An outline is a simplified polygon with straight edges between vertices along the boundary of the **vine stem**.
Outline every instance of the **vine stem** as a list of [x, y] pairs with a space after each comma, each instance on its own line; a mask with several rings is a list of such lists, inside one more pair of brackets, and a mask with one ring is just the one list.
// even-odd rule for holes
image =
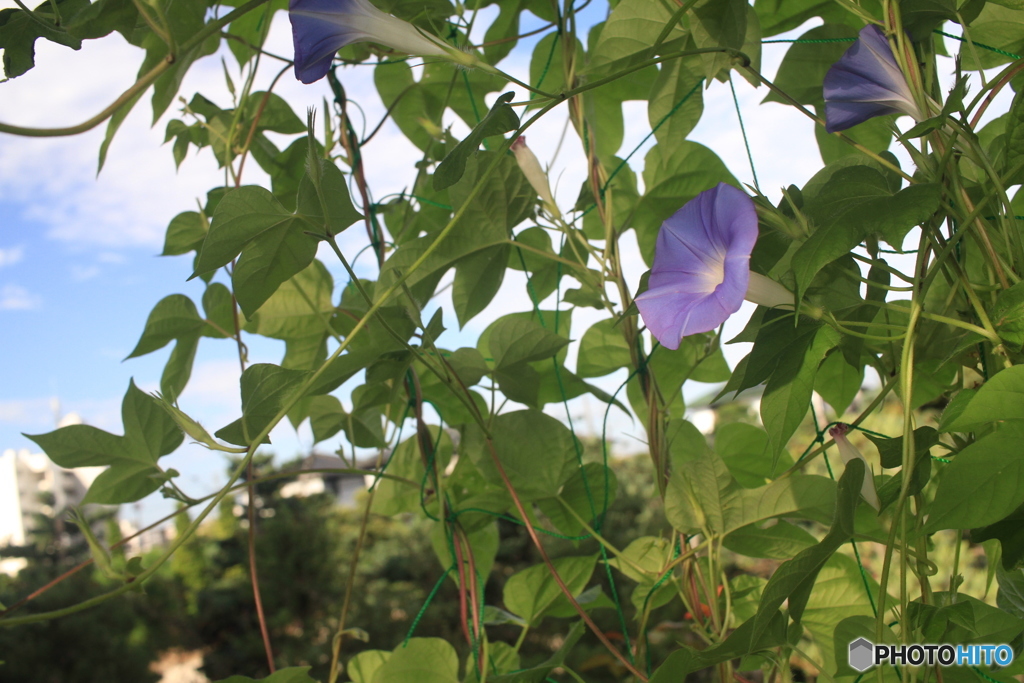
[[[748, 65], [744, 65], [743, 68], [769, 87], [773, 91], [812, 120], [824, 128], [826, 122], [813, 113], [787, 93], [772, 82], [764, 77], [760, 72]], [[897, 166], [841, 132], [831, 133], [845, 142], [897, 174], [910, 183], [915, 185], [918, 181]]]
[[550, 559], [528, 515], [495, 450], [492, 438], [489, 434], [486, 439], [492, 460], [503, 482], [511, 497], [533, 543], [538, 550], [544, 562], [559, 588], [576, 611], [595, 635], [608, 650], [627, 670], [639, 680], [646, 683], [649, 679], [635, 667], [608, 639], [602, 630], [595, 624], [590, 616], [586, 613], [568, 588]]
[[[93, 564], [94, 560], [90, 557], [8, 607], [0, 612], [0, 617], [9, 614], [22, 607], [81, 570]], [[109, 546], [108, 551], [117, 548], [171, 520], [191, 508], [208, 500], [216, 495], [215, 493], [191, 501], [180, 508], [132, 534]], [[369, 474], [375, 474], [379, 477], [393, 480], [414, 488], [420, 488], [418, 483], [400, 476], [386, 473], [376, 473], [364, 470], [349, 468], [320, 468], [300, 471], [304, 473], [345, 474], [363, 476]], [[255, 484], [297, 476], [301, 472], [280, 472], [251, 480]], [[231, 490], [237, 490], [247, 487], [250, 482], [234, 485]]]
[[[360, 524], [359, 534], [349, 567], [349, 571], [338, 628], [332, 640], [332, 653], [328, 683], [335, 683], [340, 673], [339, 669], [341, 646], [343, 641], [346, 619], [350, 608], [353, 589], [358, 562], [364, 542], [370, 514], [377, 487], [373, 486], [369, 491]], [[378, 456], [378, 470], [380, 468], [383, 451]]]
[[177, 61], [177, 55], [186, 53], [199, 45], [211, 35], [240, 17], [270, 0], [251, 0], [222, 17], [207, 24], [191, 38], [180, 46], [178, 52], [169, 52], [165, 58], [139, 79], [110, 105], [95, 116], [79, 124], [61, 128], [32, 128], [0, 123], [0, 133], [4, 133], [32, 137], [58, 137], [75, 135], [90, 130], [109, 118], [123, 106], [142, 93]]

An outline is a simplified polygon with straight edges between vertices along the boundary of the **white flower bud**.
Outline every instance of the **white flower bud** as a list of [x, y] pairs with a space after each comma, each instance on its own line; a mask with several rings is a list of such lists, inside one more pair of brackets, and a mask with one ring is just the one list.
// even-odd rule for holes
[[525, 136], [520, 136], [510, 147], [522, 172], [548, 209], [556, 216], [560, 214], [550, 189], [547, 176], [536, 156], [526, 144]]
[[862, 496], [876, 511], [880, 511], [880, 502], [875, 488], [873, 475], [870, 465], [861, 453], [849, 440], [846, 435], [849, 429], [847, 424], [838, 424], [830, 429], [829, 433], [834, 439], [844, 464], [848, 463], [855, 459], [859, 459], [864, 462], [865, 472], [861, 492]]

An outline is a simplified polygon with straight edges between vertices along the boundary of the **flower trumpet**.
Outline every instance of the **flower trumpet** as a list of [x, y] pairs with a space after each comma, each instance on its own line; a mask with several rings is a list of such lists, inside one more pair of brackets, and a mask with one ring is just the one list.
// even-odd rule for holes
[[844, 130], [877, 116], [898, 113], [908, 114], [918, 122], [926, 118], [916, 103], [913, 93], [897, 63], [890, 46], [883, 33], [877, 26], [869, 25], [860, 31], [858, 39], [828, 71], [823, 82], [823, 93], [825, 104], [826, 130], [830, 133]]
[[473, 57], [447, 45], [438, 38], [421, 31], [409, 23], [379, 10], [366, 0], [290, 0], [289, 11], [293, 38], [296, 78], [307, 85], [325, 76], [337, 51], [348, 44], [364, 41], [377, 43], [408, 54], [440, 57], [468, 65], [474, 63]]
[[794, 308], [795, 297], [789, 290], [769, 278], [749, 270], [750, 256], [758, 236], [758, 220], [753, 201], [743, 192], [729, 185], [720, 184], [699, 194], [663, 223], [658, 236], [648, 290], [636, 297], [636, 304], [647, 327], [664, 347], [677, 350], [682, 337], [714, 329], [739, 309], [744, 299], [763, 306]]

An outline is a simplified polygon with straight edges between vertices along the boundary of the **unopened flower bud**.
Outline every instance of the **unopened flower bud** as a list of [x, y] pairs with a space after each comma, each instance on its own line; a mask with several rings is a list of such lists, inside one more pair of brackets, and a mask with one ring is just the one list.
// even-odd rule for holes
[[850, 442], [846, 435], [849, 429], [849, 425], [840, 423], [830, 429], [829, 433], [833, 438], [845, 465], [855, 459], [859, 459], [864, 462], [865, 472], [861, 492], [862, 496], [876, 511], [880, 511], [880, 502], [874, 484], [874, 480], [870, 466], [867, 461], [857, 448]]
[[547, 176], [535, 155], [526, 144], [525, 136], [520, 136], [510, 147], [521, 170], [533, 188], [549, 210], [556, 216], [560, 214], [550, 189]]

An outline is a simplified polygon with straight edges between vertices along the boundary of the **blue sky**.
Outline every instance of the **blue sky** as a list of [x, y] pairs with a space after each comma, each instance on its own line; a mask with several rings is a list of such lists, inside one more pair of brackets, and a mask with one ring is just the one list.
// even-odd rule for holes
[[[148, 97], [133, 110], [111, 147], [105, 170], [96, 178], [96, 154], [103, 135], [102, 128], [74, 138], [44, 139], [0, 137], [0, 448], [36, 448], [20, 432], [39, 433], [55, 427], [51, 403], [57, 397], [64, 413], [75, 411], [88, 423], [121, 434], [119, 405], [130, 378], [146, 390], [155, 390], [170, 347], [145, 357], [121, 362], [136, 343], [150, 309], [164, 296], [181, 292], [199, 301], [203, 285], [186, 281], [191, 271], [190, 257], [159, 258], [165, 226], [176, 213], [196, 208], [196, 200], [222, 179], [208, 152], [190, 156], [176, 172], [169, 148], [162, 146], [163, 128], [179, 105], [151, 129]], [[115, 37], [89, 43], [77, 54], [42, 40], [37, 47], [37, 69], [0, 86], [0, 121], [36, 126], [68, 125], [92, 116], [132, 82], [142, 53]], [[737, 77], [736, 85], [762, 187], [772, 197], [783, 184], [803, 184], [820, 165], [810, 122], [783, 104], [758, 105], [764, 94]], [[211, 429], [219, 428], [238, 416], [238, 365], [234, 347], [229, 341], [203, 340], [182, 406]], [[739, 180], [750, 183], [751, 175], [728, 86], [716, 82], [705, 94], [705, 116], [692, 138], [716, 150]], [[370, 183], [378, 197], [403, 188], [417, 154], [393, 127], [385, 126], [366, 157]], [[224, 463], [220, 456], [190, 445], [161, 462], [182, 472], [181, 486], [192, 495], [205, 494], [223, 480]], [[450, 347], [472, 343], [486, 324], [505, 313], [529, 308], [522, 281], [511, 274], [495, 304], [460, 333], [454, 329], [441, 341]], [[559, 204], [572, 206], [581, 181], [582, 151], [571, 134], [551, 172]], [[186, 97], [197, 91], [227, 106], [220, 59], [210, 58], [193, 67], [180, 91]], [[351, 99], [360, 101], [373, 123], [384, 113], [372, 87], [371, 69], [347, 69], [342, 78]], [[319, 105], [328, 91], [325, 83], [304, 87], [286, 75], [278, 90], [298, 112]], [[557, 112], [530, 131], [529, 142], [545, 164], [562, 130], [565, 112]], [[286, 457], [308, 452], [313, 444], [309, 432], [282, 425], [273, 434], [275, 452]], [[627, 102], [625, 154], [649, 132], [645, 106]], [[254, 340], [251, 349], [253, 362], [279, 362], [284, 345], [270, 340]], [[281, 54], [292, 54], [286, 16], [278, 14], [268, 48]], [[573, 404], [578, 427], [597, 426], [603, 406], [593, 401]], [[532, 42], [527, 42], [501, 66], [525, 80]], [[643, 432], [620, 413], [613, 423], [614, 437], [626, 447]], [[628, 236], [624, 244], [625, 266], [634, 282], [645, 269]], [[773, 75], [786, 46], [765, 46], [764, 71]], [[574, 321], [576, 339], [597, 319], [593, 312], [580, 311]], [[169, 507], [153, 497], [142, 508], [147, 519]], [[255, 164], [247, 164], [245, 183], [263, 183], [266, 179]], [[363, 246], [355, 229], [342, 242], [349, 254]], [[344, 279], [334, 259], [322, 255], [338, 281]], [[612, 375], [601, 383], [612, 391], [624, 377]], [[745, 309], [729, 323], [738, 330], [746, 320]], [[256, 87], [264, 87], [276, 68], [269, 68]], [[229, 53], [225, 58], [237, 82], [237, 67]], [[631, 162], [642, 169], [645, 148]], [[599, 2], [594, 4], [590, 21], [600, 16]], [[336, 442], [317, 447], [325, 453], [335, 449]], [[729, 350], [733, 363], [743, 350]]]

